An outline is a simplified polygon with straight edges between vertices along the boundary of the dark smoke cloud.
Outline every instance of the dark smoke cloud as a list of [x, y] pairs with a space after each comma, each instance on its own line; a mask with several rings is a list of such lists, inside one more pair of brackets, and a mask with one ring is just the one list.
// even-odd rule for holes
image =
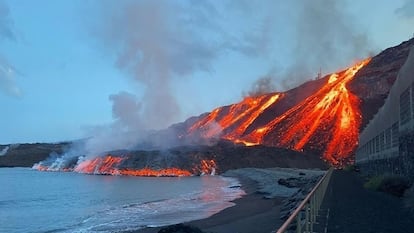
[[[0, 90], [6, 94], [15, 97], [21, 97], [21, 91], [16, 83], [16, 72], [13, 66], [9, 63], [5, 57], [0, 54]], [[14, 25], [9, 13], [9, 9], [5, 2], [0, 1], [0, 41], [7, 40], [16, 41], [16, 35], [14, 31]]]
[[405, 0], [405, 1], [401, 7], [397, 9], [396, 9], [395, 13], [399, 16], [403, 18], [411, 19], [414, 18], [414, 0]]
[[246, 95], [249, 96], [258, 96], [269, 93], [274, 92], [276, 92], [277, 87], [276, 89], [275, 79], [270, 73], [269, 75], [263, 76], [255, 81], [252, 85], [251, 89], [250, 90]]
[[294, 62], [286, 71], [286, 79], [282, 80], [284, 88], [291, 88], [303, 82], [304, 80], [316, 77], [320, 67], [325, 72], [332, 72], [339, 67], [345, 67], [349, 65], [357, 59], [361, 59], [368, 56], [371, 47], [366, 34], [358, 28], [358, 26], [351, 15], [346, 12], [345, 2], [326, 0], [314, 0], [310, 1], [301, 1], [297, 3], [298, 17], [296, 25], [297, 31], [295, 40], [296, 44], [291, 54], [294, 58]]
[[[287, 90], [297, 86], [305, 81], [315, 78], [321, 67], [322, 73], [326, 74], [348, 66], [357, 60], [367, 57], [372, 49], [367, 36], [364, 31], [351, 14], [346, 11], [347, 7], [345, 1], [319, 0], [305, 1], [294, 0], [281, 3], [274, 1], [265, 2], [270, 9], [263, 21], [263, 24], [256, 36], [262, 40], [256, 40], [257, 45], [262, 44], [263, 51], [272, 52], [278, 56], [273, 67], [271, 72], [277, 68], [279, 72], [276, 80], [275, 85], [278, 90]], [[289, 52], [282, 53], [288, 56], [286, 60], [294, 61], [287, 65], [282, 61], [283, 55], [277, 51], [271, 49], [273, 44], [279, 44], [279, 50], [282, 48]], [[247, 1], [243, 1], [241, 11], [248, 12], [255, 8], [255, 3]], [[272, 56], [265, 52], [264, 56]], [[279, 17], [284, 14], [285, 18]], [[287, 24], [291, 27], [286, 29]], [[251, 93], [256, 93], [253, 89]], [[285, 47], [282, 43], [286, 43]], [[270, 90], [275, 91], [271, 87]]]

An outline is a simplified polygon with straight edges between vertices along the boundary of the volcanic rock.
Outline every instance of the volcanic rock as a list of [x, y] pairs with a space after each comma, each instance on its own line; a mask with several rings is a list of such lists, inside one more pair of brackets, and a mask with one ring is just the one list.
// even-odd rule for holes
[[0, 145], [0, 151], [4, 150], [5, 151], [4, 155], [0, 156], [0, 167], [32, 167], [36, 163], [43, 160], [47, 159], [51, 153], [62, 153], [64, 149], [70, 144], [63, 141], [63, 143], [46, 143], [20, 144], [4, 145]]

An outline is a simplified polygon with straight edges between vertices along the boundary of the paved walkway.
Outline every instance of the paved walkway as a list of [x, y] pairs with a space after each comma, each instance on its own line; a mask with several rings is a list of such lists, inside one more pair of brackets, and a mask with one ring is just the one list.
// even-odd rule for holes
[[385, 193], [372, 191], [368, 190], [363, 187], [363, 181], [359, 174], [354, 172], [342, 171], [336, 170], [332, 175], [325, 200], [322, 206], [323, 214], [329, 213], [328, 220], [322, 220], [321, 223], [326, 228], [328, 233], [414, 233], [414, 213], [405, 208], [402, 199], [390, 195]]

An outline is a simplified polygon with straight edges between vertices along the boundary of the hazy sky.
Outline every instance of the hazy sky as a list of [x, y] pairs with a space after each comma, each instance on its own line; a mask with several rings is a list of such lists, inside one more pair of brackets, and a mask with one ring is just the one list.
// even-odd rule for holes
[[247, 1], [242, 0], [184, 1], [139, 1], [63, 0], [0, 0], [0, 144], [23, 142], [53, 142], [80, 138], [93, 135], [96, 128], [119, 128], [123, 131], [159, 128], [211, 110], [216, 107], [240, 101], [251, 89], [256, 80], [266, 78], [266, 83], [277, 91], [285, 90], [315, 76], [321, 66], [323, 74], [346, 67], [355, 61], [407, 40], [414, 35], [414, 0], [340, 0]]

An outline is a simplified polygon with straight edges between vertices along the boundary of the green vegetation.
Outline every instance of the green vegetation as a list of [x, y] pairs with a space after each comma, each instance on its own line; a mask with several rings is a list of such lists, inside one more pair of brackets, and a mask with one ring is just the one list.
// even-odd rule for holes
[[404, 193], [410, 186], [409, 180], [405, 178], [400, 176], [394, 175], [381, 175], [379, 176], [374, 176], [369, 179], [364, 185], [365, 188], [376, 191], [380, 191], [391, 194], [396, 196], [401, 197], [405, 194]]

